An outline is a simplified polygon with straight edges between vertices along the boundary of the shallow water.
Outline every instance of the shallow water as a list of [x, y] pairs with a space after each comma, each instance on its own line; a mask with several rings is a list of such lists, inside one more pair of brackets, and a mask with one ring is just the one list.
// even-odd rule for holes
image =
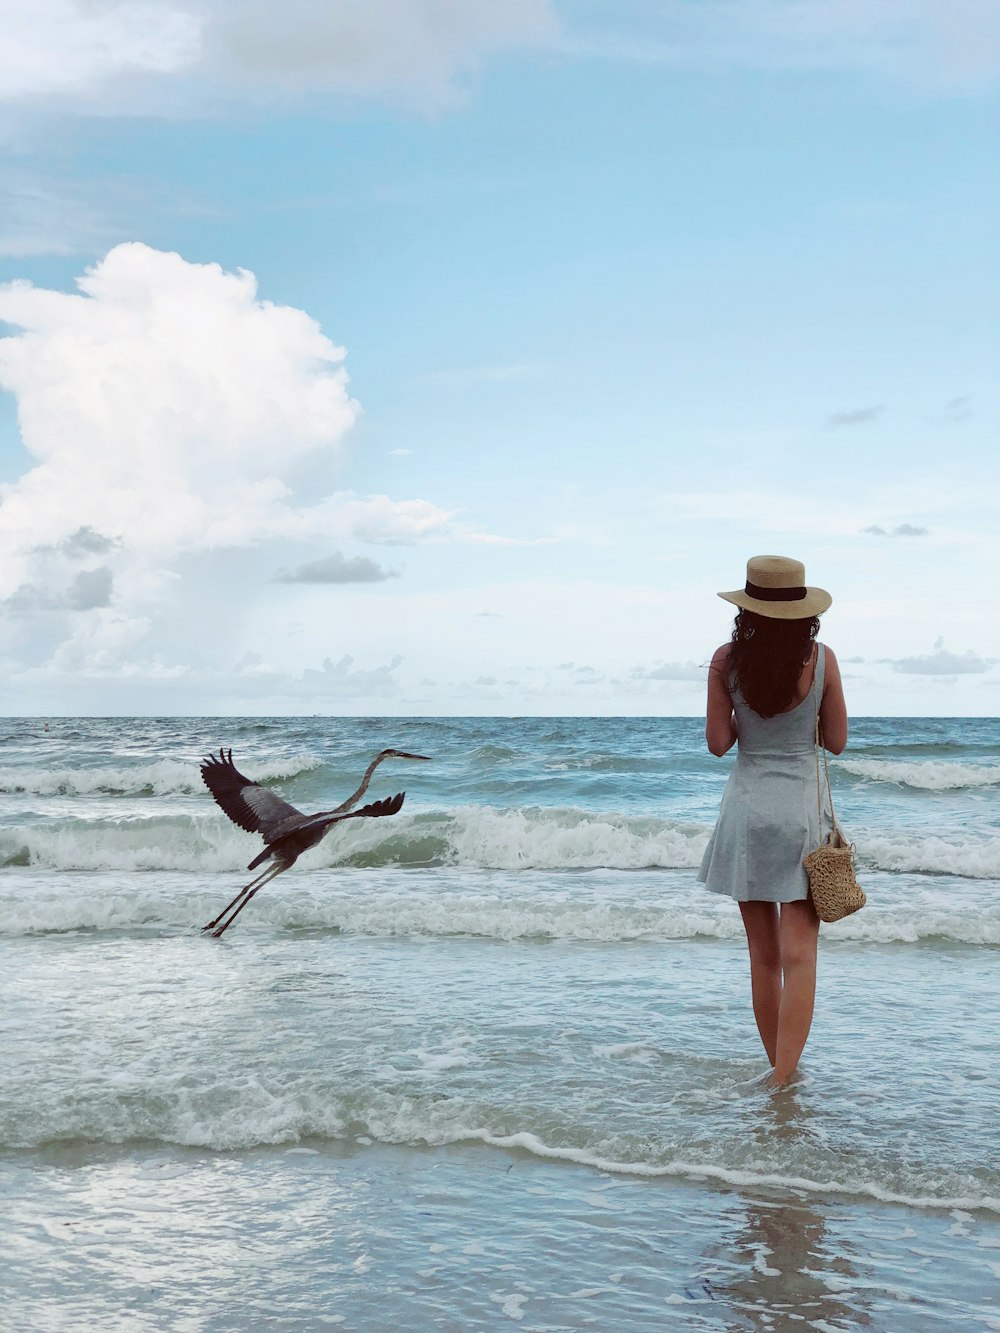
[[[10, 1261], [0, 1289], [11, 1327], [566, 1328], [1000, 1329], [1000, 1006], [995, 723], [863, 720], [833, 775], [842, 819], [859, 843], [869, 907], [822, 933], [817, 1017], [799, 1080], [777, 1095], [764, 1087], [738, 912], [692, 882], [727, 768], [699, 751], [699, 728], [685, 720], [347, 722], [304, 720], [7, 723], [0, 759], [0, 847], [7, 859], [0, 887], [0, 1230]], [[383, 767], [371, 792], [409, 791], [402, 816], [340, 831], [263, 891], [220, 942], [198, 931], [236, 892], [259, 842], [224, 822], [199, 782], [195, 758], [222, 735], [243, 767], [309, 810], [347, 795], [370, 753], [390, 743], [436, 755], [434, 765]]]
[[903, 1333], [952, 1328], [958, 1333], [999, 1327], [997, 1230], [975, 1214], [900, 1208], [670, 1181], [621, 1178], [507, 1151], [406, 1148], [318, 1141], [288, 1149], [216, 1154], [149, 1146], [113, 1154], [54, 1149], [19, 1160], [9, 1172], [5, 1203], [18, 1227], [1, 1290], [10, 1327], [226, 1330], [249, 1328], [387, 1330], [399, 1329], [650, 1330], [887, 1330]]

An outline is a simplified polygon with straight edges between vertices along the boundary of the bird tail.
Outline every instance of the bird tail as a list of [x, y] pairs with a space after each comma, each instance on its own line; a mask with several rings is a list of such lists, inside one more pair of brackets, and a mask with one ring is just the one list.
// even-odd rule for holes
[[272, 848], [268, 845], [248, 864], [247, 869], [251, 870], [255, 869], [272, 855]]

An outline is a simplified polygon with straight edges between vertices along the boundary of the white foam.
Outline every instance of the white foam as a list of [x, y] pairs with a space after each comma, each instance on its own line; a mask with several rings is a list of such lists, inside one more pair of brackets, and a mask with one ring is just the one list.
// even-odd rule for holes
[[[98, 1081], [56, 1091], [40, 1103], [26, 1084], [21, 1099], [9, 1098], [4, 1123], [6, 1148], [31, 1148], [58, 1141], [120, 1143], [141, 1140], [226, 1151], [266, 1145], [298, 1147], [303, 1139], [437, 1146], [477, 1142], [504, 1150], [521, 1150], [539, 1158], [574, 1163], [614, 1177], [711, 1179], [732, 1187], [794, 1191], [808, 1195], [861, 1197], [918, 1208], [1000, 1212], [1000, 1197], [984, 1193], [948, 1193], [949, 1186], [968, 1189], [971, 1180], [961, 1174], [940, 1181], [939, 1192], [914, 1192], [906, 1178], [890, 1184], [877, 1183], [864, 1174], [871, 1164], [856, 1158], [824, 1160], [823, 1173], [809, 1176], [769, 1168], [773, 1150], [762, 1144], [757, 1160], [738, 1166], [674, 1157], [659, 1156], [644, 1139], [646, 1156], [631, 1160], [610, 1156], [586, 1144], [551, 1144], [529, 1127], [504, 1134], [472, 1118], [472, 1108], [455, 1099], [425, 1100], [393, 1092], [355, 1089], [339, 1095], [320, 1079], [279, 1084], [244, 1069], [239, 1073], [219, 1067], [207, 1078], [172, 1078], [169, 1086], [113, 1093]], [[586, 1197], [594, 1207], [614, 1207], [592, 1191]]]
[[[742, 925], [732, 902], [670, 877], [574, 877], [565, 890], [539, 881], [478, 889], [458, 872], [387, 871], [305, 872], [297, 868], [265, 888], [240, 920], [241, 929], [271, 931], [316, 929], [377, 938], [444, 938], [458, 936], [503, 940], [555, 939], [588, 942], [651, 942], [700, 938], [742, 939]], [[210, 880], [178, 875], [62, 875], [57, 878], [8, 870], [0, 884], [0, 934], [21, 935], [45, 931], [159, 929], [193, 930], [212, 917], [232, 898], [244, 877], [226, 876]], [[871, 902], [865, 910], [824, 929], [824, 939], [865, 943], [917, 943], [937, 938], [977, 946], [1000, 946], [1000, 902], [985, 902], [974, 885], [964, 890], [949, 881], [939, 893], [907, 886], [897, 889], [886, 879], [867, 884]], [[639, 1061], [656, 1058], [640, 1049], [623, 1046], [600, 1048], [609, 1058]], [[448, 1058], [465, 1059], [470, 1055], [458, 1043]]]
[[[709, 833], [707, 826], [672, 820], [562, 809], [505, 810], [487, 806], [468, 806], [449, 811], [407, 814], [388, 820], [364, 820], [337, 826], [317, 848], [307, 853], [303, 864], [330, 867], [358, 860], [374, 863], [448, 863], [487, 869], [532, 869], [697, 867]], [[201, 815], [174, 814], [112, 819], [53, 819], [0, 830], [0, 863], [22, 862], [54, 869], [159, 870], [235, 870], [248, 863], [261, 847], [259, 839], [242, 831], [214, 812]]]
[[528, 1300], [527, 1295], [512, 1293], [495, 1292], [490, 1294], [490, 1300], [496, 1303], [500, 1306], [501, 1313], [511, 1320], [518, 1321], [524, 1317], [524, 1312], [521, 1308]]
[[607, 812], [595, 813], [573, 808], [498, 809], [490, 806], [465, 806], [454, 811], [447, 836], [453, 858], [458, 864], [497, 869], [549, 869], [602, 867], [622, 869], [641, 869], [655, 867], [696, 867], [700, 862], [709, 831], [704, 825], [671, 820]]
[[550, 1146], [533, 1133], [523, 1131], [502, 1137], [481, 1130], [475, 1137], [493, 1146], [504, 1148], [518, 1148], [539, 1157], [574, 1162], [614, 1174], [653, 1177], [709, 1178], [740, 1187], [765, 1187], [804, 1191], [810, 1194], [862, 1195], [882, 1202], [902, 1204], [917, 1208], [967, 1208], [1000, 1213], [1000, 1197], [988, 1196], [974, 1198], [967, 1196], [957, 1199], [899, 1193], [864, 1180], [823, 1180], [777, 1173], [727, 1168], [712, 1164], [698, 1164], [676, 1160], [663, 1164], [646, 1161], [631, 1162], [615, 1161], [580, 1148]]
[[0, 863], [26, 862], [30, 865], [56, 870], [154, 871], [159, 870], [209, 871], [238, 870], [257, 852], [260, 843], [217, 816], [166, 815], [147, 818], [53, 820], [0, 830]]
[[977, 879], [991, 879], [1000, 877], [1000, 837], [970, 832], [951, 836], [943, 836], [918, 829], [906, 828], [894, 833], [880, 832], [860, 833], [856, 838], [857, 851], [862, 862], [886, 871], [953, 875]]
[[[361, 820], [338, 826], [301, 860], [304, 867], [352, 865], [449, 865], [496, 870], [693, 869], [699, 865], [711, 826], [688, 821], [569, 808], [502, 808], [470, 804], [450, 810], [408, 810], [391, 820]], [[240, 870], [254, 857], [262, 844], [211, 808], [204, 814], [173, 813], [112, 818], [56, 818], [0, 828], [0, 864], [24, 863], [52, 869], [125, 870]], [[862, 865], [877, 869], [986, 878], [1000, 878], [1000, 836], [969, 827], [944, 836], [905, 826], [899, 831], [851, 829]]]
[[1000, 784], [1000, 766], [977, 765], [942, 761], [911, 761], [860, 759], [837, 760], [835, 767], [852, 775], [876, 781], [897, 784], [930, 791], [941, 791]]
[[[154, 795], [192, 795], [205, 793], [198, 762], [163, 759], [152, 762], [102, 767], [56, 768], [28, 767], [0, 768], [0, 793], [24, 793], [43, 796]], [[285, 779], [319, 767], [323, 761], [313, 756], [305, 755], [283, 759], [254, 761], [254, 780], [266, 782]]]

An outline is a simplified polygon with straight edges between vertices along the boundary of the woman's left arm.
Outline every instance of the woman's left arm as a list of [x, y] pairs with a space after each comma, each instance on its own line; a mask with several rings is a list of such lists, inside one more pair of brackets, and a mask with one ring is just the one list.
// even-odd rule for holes
[[728, 683], [730, 645], [726, 643], [716, 650], [709, 669], [706, 720], [706, 741], [709, 751], [716, 756], [723, 756], [736, 742], [738, 735]]
[[837, 755], [842, 753], [846, 745], [848, 737], [848, 719], [839, 666], [834, 651], [827, 646], [825, 650], [825, 674], [824, 689], [820, 713], [820, 723], [824, 747], [831, 753]]

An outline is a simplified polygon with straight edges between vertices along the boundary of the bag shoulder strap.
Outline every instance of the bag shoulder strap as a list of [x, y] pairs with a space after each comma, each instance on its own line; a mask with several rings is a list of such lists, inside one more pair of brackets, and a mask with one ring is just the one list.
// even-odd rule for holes
[[830, 781], [828, 754], [822, 738], [819, 713], [822, 689], [816, 687], [819, 683], [819, 676], [823, 663], [822, 645], [816, 645], [815, 651], [816, 659], [814, 669], [813, 691], [815, 715], [815, 733], [814, 737], [816, 764], [818, 819], [820, 836], [822, 838], [823, 813], [822, 808], [822, 793], [819, 758], [822, 750], [827, 792], [830, 807], [831, 831], [838, 828], [835, 812]]

